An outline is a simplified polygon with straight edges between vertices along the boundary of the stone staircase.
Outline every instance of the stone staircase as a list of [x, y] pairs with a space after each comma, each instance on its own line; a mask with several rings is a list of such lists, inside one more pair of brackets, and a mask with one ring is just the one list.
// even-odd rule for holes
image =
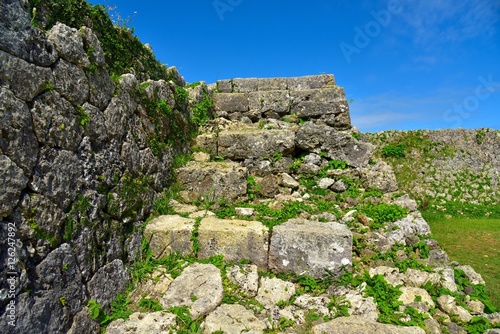
[[[175, 253], [200, 260], [223, 254], [224, 261], [236, 263], [223, 273], [212, 264], [191, 263], [175, 280], [161, 269], [151, 278], [162, 283], [156, 288], [146, 281], [137, 289], [136, 294], [157, 297], [164, 309], [187, 305], [193, 319], [204, 319], [201, 326], [204, 333], [370, 333], [442, 333], [441, 328], [453, 321], [439, 322], [429, 315], [425, 323], [427, 331], [415, 326], [401, 327], [376, 322], [379, 312], [375, 298], [363, 295], [363, 289], [332, 286], [320, 295], [306, 294], [296, 295], [297, 281], [285, 281], [263, 273], [286, 274], [302, 277], [338, 279], [345, 272], [368, 270], [371, 276], [381, 275], [393, 286], [403, 286], [402, 313], [409, 304], [427, 314], [437, 306], [422, 286], [430, 281], [456, 291], [456, 285], [445, 254], [433, 239], [428, 239], [430, 228], [417, 210], [415, 202], [397, 192], [397, 184], [391, 168], [383, 162], [370, 160], [375, 147], [362, 140], [363, 136], [350, 123], [348, 105], [342, 88], [336, 85], [332, 74], [297, 78], [237, 79], [219, 81], [207, 89], [212, 93], [217, 118], [203, 126], [193, 144], [194, 160], [177, 170], [177, 181], [180, 188], [179, 199], [170, 201], [175, 214], [159, 217], [149, 222], [144, 233], [155, 259], [165, 257]], [[135, 314], [127, 321], [117, 320], [108, 326], [107, 333], [175, 333], [180, 327], [170, 312], [163, 311], [140, 316]], [[432, 274], [410, 268], [404, 274], [389, 261], [363, 261], [377, 252], [385, 253], [395, 245], [414, 246], [422, 240], [431, 251], [427, 258], [413, 252], [411, 257], [436, 269]], [[360, 204], [398, 204], [407, 210], [408, 216], [375, 228], [372, 219], [355, 211]], [[456, 313], [466, 323], [472, 318], [470, 312], [451, 302], [446, 311], [442, 305], [438, 311], [443, 318]], [[239, 303], [222, 303], [228, 283], [237, 290], [241, 299]], [[339, 305], [331, 306], [336, 297], [346, 300], [351, 317], [338, 317]], [[470, 267], [464, 266], [470, 280], [485, 283]], [[244, 306], [244, 298], [255, 300], [261, 307]], [[308, 324], [307, 315], [312, 313], [321, 315], [312, 324]], [[286, 212], [290, 218], [282, 222], [275, 212]], [[375, 190], [377, 196], [362, 195]], [[222, 213], [224, 208], [233, 210], [228, 214]], [[401, 260], [408, 259], [403, 251]], [[416, 305], [415, 300], [427, 301]]]

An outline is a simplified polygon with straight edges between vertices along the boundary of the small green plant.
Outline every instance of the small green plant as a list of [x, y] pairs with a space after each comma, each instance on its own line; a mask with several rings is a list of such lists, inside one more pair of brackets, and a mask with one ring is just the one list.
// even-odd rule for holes
[[302, 164], [302, 158], [296, 158], [298, 159], [294, 159], [293, 163], [289, 166], [289, 170], [292, 172], [296, 172], [300, 167]]
[[158, 300], [154, 299], [147, 298], [143, 298], [139, 301], [138, 306], [141, 307], [144, 312], [155, 312], [163, 310], [163, 308]]
[[406, 216], [408, 212], [408, 210], [398, 205], [382, 203], [377, 205], [366, 205], [359, 207], [359, 213], [363, 214], [373, 219], [371, 226], [372, 228], [377, 229], [383, 227], [387, 223], [393, 222], [397, 220]]
[[60, 304], [64, 307], [66, 304], [66, 297], [64, 296], [60, 297], [59, 300]]
[[254, 177], [254, 176], [249, 175], [247, 179], [247, 195], [250, 200], [253, 200], [257, 194], [261, 189], [259, 185], [257, 183]]
[[476, 142], [479, 146], [480, 145], [483, 143], [486, 136], [486, 132], [483, 130], [477, 130], [476, 135]]
[[338, 317], [342, 316], [346, 317], [350, 316], [348, 310], [351, 306], [351, 304], [349, 300], [347, 300], [345, 296], [331, 296], [330, 301], [327, 305], [327, 306], [329, 310], [334, 312], [334, 317]]
[[90, 121], [90, 116], [86, 111], [85, 107], [81, 106], [77, 106], [76, 109], [77, 113], [79, 116], [79, 124], [83, 127], [85, 128], [88, 124]]
[[399, 144], [389, 144], [385, 145], [382, 149], [382, 156], [385, 157], [404, 158], [406, 155], [405, 151], [406, 149], [406, 145], [402, 143], [397, 143]]
[[177, 333], [182, 334], [195, 334], [202, 333], [201, 325], [202, 319], [192, 320], [190, 312], [187, 306], [176, 306], [168, 309], [168, 311], [174, 313], [178, 319], [176, 319], [177, 325]]

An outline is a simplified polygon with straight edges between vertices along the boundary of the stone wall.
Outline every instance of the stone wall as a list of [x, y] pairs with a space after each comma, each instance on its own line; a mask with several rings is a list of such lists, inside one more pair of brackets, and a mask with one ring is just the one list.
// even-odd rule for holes
[[[79, 328], [82, 321], [90, 321], [85, 305], [92, 298], [107, 308], [117, 294], [125, 289], [128, 279], [124, 264], [138, 259], [142, 237], [139, 229], [150, 214], [154, 197], [172, 182], [172, 156], [186, 148], [185, 141], [169, 146], [166, 141], [153, 147], [154, 139], [168, 137], [172, 131], [169, 125], [173, 117], [183, 124], [178, 135], [187, 137], [188, 112], [185, 105], [180, 107], [175, 99], [177, 84], [184, 85], [182, 77], [172, 68], [169, 72], [178, 82], [149, 81], [140, 85], [134, 75], [127, 74], [114, 81], [108, 74], [100, 42], [92, 30], [85, 27], [77, 30], [59, 23], [46, 33], [31, 26], [27, 1], [2, 1], [0, 8], [0, 168], [2, 187], [0, 197], [0, 327], [11, 333], [66, 333], [72, 326], [74, 316], [81, 312], [75, 319], [74, 328]], [[148, 103], [163, 100], [171, 115], [162, 117], [151, 113]], [[18, 327], [9, 327], [8, 323], [14, 319]]]
[[[430, 209], [446, 212], [449, 205], [454, 203], [458, 205], [467, 204], [479, 205], [492, 208], [500, 205], [500, 143], [500, 131], [491, 129], [458, 129], [451, 130], [385, 131], [373, 134], [365, 134], [367, 139], [378, 147], [378, 154], [392, 165], [397, 176], [401, 189], [409, 193], [423, 205], [428, 205]], [[405, 157], [400, 158], [384, 157], [382, 151], [385, 146], [405, 144]]]

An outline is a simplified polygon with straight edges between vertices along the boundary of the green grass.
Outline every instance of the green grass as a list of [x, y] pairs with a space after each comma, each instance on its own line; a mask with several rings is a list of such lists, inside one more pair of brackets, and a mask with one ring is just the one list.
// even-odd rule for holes
[[500, 277], [499, 273], [500, 263], [500, 219], [482, 218], [458, 218], [448, 219], [429, 216], [425, 216], [426, 219], [430, 225], [433, 237], [439, 242], [441, 246], [447, 253], [450, 259], [457, 261], [462, 265], [470, 265], [480, 274], [486, 282], [486, 292], [496, 308], [500, 308]]

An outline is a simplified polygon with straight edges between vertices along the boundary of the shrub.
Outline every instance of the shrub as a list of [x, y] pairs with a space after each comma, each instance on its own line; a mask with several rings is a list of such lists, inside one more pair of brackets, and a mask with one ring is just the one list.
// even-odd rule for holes
[[406, 145], [402, 143], [397, 143], [399, 144], [391, 144], [385, 145], [382, 149], [382, 156], [385, 157], [404, 158], [406, 155], [405, 151], [406, 149]]

